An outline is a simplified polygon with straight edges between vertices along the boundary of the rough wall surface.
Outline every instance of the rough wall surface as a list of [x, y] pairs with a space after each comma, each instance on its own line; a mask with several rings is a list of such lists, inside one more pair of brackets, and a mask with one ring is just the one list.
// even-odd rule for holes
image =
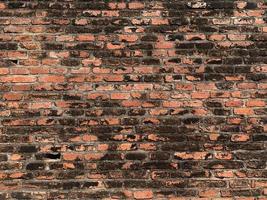
[[186, 0], [154, 1], [98, 1], [82, 0], [48, 1], [20, 1], [0, 1], [0, 4], [0, 145], [0, 199], [186, 199], [224, 199], [255, 200], [267, 198], [266, 139], [266, 117], [267, 27], [265, 14], [267, 3], [263, 1], [190, 1]]

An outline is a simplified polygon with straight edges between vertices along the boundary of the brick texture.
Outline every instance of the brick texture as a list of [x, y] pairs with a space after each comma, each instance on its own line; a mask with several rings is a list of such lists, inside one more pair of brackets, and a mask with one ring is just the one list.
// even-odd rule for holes
[[75, 0], [48, 1], [26, 0], [9, 1], [1, 0], [0, 5], [0, 191], [0, 199], [43, 199], [47, 200], [62, 199], [166, 199], [170, 200], [195, 199], [212, 199], [261, 200], [267, 199], [266, 99], [267, 93], [267, 19], [266, 15], [267, 3], [263, 0], [238, 1], [230, 0], [175, 0], [109, 1]]

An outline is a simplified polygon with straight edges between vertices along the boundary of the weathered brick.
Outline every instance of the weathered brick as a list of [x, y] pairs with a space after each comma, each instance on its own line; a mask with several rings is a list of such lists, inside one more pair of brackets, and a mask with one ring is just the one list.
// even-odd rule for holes
[[202, 0], [158, 1], [70, 1], [64, 0], [60, 2], [16, 0], [18, 1], [1, 1], [0, 6], [0, 23], [2, 31], [0, 35], [0, 132], [0, 199], [182, 199], [264, 199], [266, 195], [266, 128], [265, 124], [267, 88], [266, 79], [266, 19], [265, 12], [267, 5], [262, 1], [208, 1]]
[[249, 140], [250, 139], [249, 135], [243, 134], [235, 134], [231, 136], [231, 141], [238, 142], [244, 142]]
[[0, 43], [0, 48], [3, 50], [17, 50], [17, 48], [18, 48], [16, 43]]
[[27, 164], [26, 169], [27, 170], [44, 170], [45, 166], [45, 164], [43, 163], [37, 162], [33, 162], [35, 163], [31, 163]]
[[144, 4], [140, 2], [136, 1], [134, 2], [130, 2], [128, 5], [130, 10], [131, 9], [143, 9], [144, 8]]

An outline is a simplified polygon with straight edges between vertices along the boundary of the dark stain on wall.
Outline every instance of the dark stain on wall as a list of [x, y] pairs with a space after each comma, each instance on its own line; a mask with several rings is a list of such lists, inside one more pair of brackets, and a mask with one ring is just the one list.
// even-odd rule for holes
[[195, 199], [202, 198], [219, 199], [251, 199], [258, 200], [266, 198], [266, 61], [266, 1], [174, 1], [103, 1], [0, 1], [0, 183], [0, 199]]

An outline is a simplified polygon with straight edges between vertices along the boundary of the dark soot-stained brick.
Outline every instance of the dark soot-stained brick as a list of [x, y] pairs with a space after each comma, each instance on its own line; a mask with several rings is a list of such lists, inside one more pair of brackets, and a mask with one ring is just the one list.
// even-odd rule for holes
[[0, 180], [0, 199], [136, 199], [246, 199], [261, 200], [266, 199], [266, 113], [266, 74], [267, 68], [266, 21], [266, 4], [263, 0], [251, 1], [198, 0], [112, 1], [103, 0], [95, 1], [30, 1], [19, 0], [15, 1], [0, 1]]

